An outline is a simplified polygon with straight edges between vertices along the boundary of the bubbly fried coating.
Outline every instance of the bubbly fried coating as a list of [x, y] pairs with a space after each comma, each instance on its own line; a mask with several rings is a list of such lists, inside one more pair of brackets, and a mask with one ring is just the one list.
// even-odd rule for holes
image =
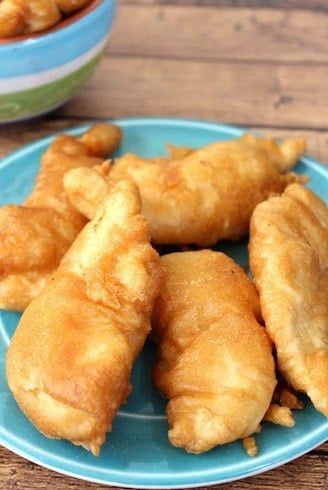
[[58, 23], [61, 19], [61, 14], [53, 0], [19, 0], [21, 3], [23, 11], [24, 9], [25, 23], [26, 25], [25, 32], [28, 33], [38, 32], [46, 29]]
[[0, 0], [0, 37], [9, 37], [24, 34], [38, 32], [49, 28], [58, 23], [62, 19], [62, 14], [69, 14], [83, 7], [91, 2], [91, 0]]
[[134, 184], [123, 181], [112, 188], [111, 192], [93, 220], [85, 226], [63, 259], [60, 266], [39, 296], [33, 300], [23, 314], [8, 350], [6, 370], [9, 386], [19, 406], [35, 426], [48, 437], [66, 439], [91, 451], [97, 455], [115, 416], [117, 411], [130, 392], [130, 375], [133, 362], [140, 351], [150, 329], [150, 316], [154, 300], [159, 288], [160, 276], [159, 257], [149, 244], [149, 232], [145, 218], [140, 215], [141, 203], [138, 191]]
[[285, 406], [280, 406], [276, 404], [272, 403], [269, 407], [264, 417], [264, 420], [278, 425], [289, 427], [294, 427], [295, 423], [292, 412], [289, 407]]
[[90, 128], [81, 138], [81, 140], [95, 155], [110, 155], [115, 152], [118, 148], [121, 142], [122, 138], [122, 130], [118, 126], [111, 124], [104, 123], [100, 123]]
[[158, 358], [153, 371], [154, 382], [159, 391], [169, 399], [166, 411], [170, 429], [168, 435], [172, 444], [193, 453], [208, 451], [215, 446], [250, 436], [256, 431], [269, 406], [276, 383], [270, 342], [264, 329], [259, 323], [261, 317], [256, 289], [248, 279], [244, 271], [231, 259], [222, 253], [205, 250], [202, 251], [174, 253], [160, 257], [164, 272], [164, 278], [161, 291], [155, 305], [152, 323], [154, 339], [159, 343]]
[[[111, 181], [129, 177], [139, 186], [142, 200], [142, 211], [149, 222], [152, 241], [162, 244], [196, 244], [202, 247], [215, 244], [219, 240], [226, 239], [237, 240], [248, 233], [250, 217], [256, 205], [274, 193], [281, 193], [288, 183], [304, 179], [291, 173], [284, 173], [295, 165], [305, 146], [304, 141], [299, 139], [288, 140], [279, 145], [272, 140], [248, 135], [232, 141], [214, 143], [195, 151], [182, 149], [182, 157], [177, 159], [165, 158], [146, 159], [130, 154], [116, 159], [112, 167], [108, 166], [107, 172]], [[74, 177], [70, 181], [74, 187], [65, 186], [67, 194], [77, 208], [83, 213], [83, 196], [88, 185], [82, 170], [80, 177], [77, 170]], [[179, 154], [175, 148], [173, 155]], [[104, 170], [101, 175], [106, 178]], [[79, 182], [81, 186], [80, 192], [78, 188]], [[75, 200], [73, 194], [79, 198]]]
[[258, 451], [257, 444], [256, 446], [256, 441], [254, 437], [247, 437], [243, 439], [243, 445], [247, 453], [250, 457], [253, 457], [257, 455]]
[[91, 3], [91, 0], [53, 0], [61, 12], [68, 14], [80, 9], [90, 3]]
[[185, 157], [189, 155], [195, 151], [193, 148], [180, 146], [176, 146], [168, 143], [166, 146], [166, 148], [168, 155], [171, 159], [179, 159]]
[[281, 406], [284, 406], [291, 409], [302, 409], [303, 407], [303, 402], [288, 388], [283, 388], [281, 391], [279, 399]]
[[15, 0], [0, 0], [0, 37], [9, 37], [21, 34], [23, 33], [26, 25], [24, 12], [21, 8], [19, 2]]
[[328, 417], [328, 208], [313, 192], [297, 184], [289, 185], [282, 196], [274, 197], [256, 207], [251, 221], [249, 250], [251, 267], [260, 296], [261, 308], [268, 332], [276, 347], [279, 368], [283, 375], [294, 389], [307, 393], [318, 410]]
[[[102, 150], [108, 147], [103, 142], [103, 135], [97, 153], [95, 143], [87, 147], [88, 139], [87, 134], [83, 136], [84, 142], [67, 135], [60, 136], [52, 143], [43, 156], [40, 171], [37, 177], [34, 189], [22, 205], [8, 205], [0, 208], [0, 308], [21, 311], [25, 309], [28, 304], [42, 289], [59, 263], [62, 257], [86, 222], [85, 218], [71, 205], [66, 196], [62, 182], [64, 174], [70, 169], [77, 167], [91, 167], [102, 162], [105, 155]], [[97, 126], [90, 130], [94, 138]]]
[[20, 34], [37, 32], [53, 26], [61, 20], [61, 14], [54, 1], [52, 0], [3, 0], [0, 4], [0, 37], [8, 37]]
[[110, 166], [110, 162], [105, 162], [101, 165], [94, 168], [83, 168], [81, 167], [70, 170], [64, 176], [63, 183], [65, 190], [70, 202], [81, 214], [90, 220], [94, 217], [96, 211], [106, 197], [110, 189], [114, 182], [110, 180], [107, 176]]

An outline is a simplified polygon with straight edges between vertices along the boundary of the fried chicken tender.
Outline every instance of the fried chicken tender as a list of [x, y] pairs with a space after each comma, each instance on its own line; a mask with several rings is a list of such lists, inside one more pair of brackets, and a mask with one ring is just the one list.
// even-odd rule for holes
[[[82, 137], [82, 142], [72, 136], [64, 135], [57, 138], [46, 151], [42, 158], [41, 168], [37, 178], [35, 188], [26, 200], [23, 205], [8, 205], [0, 208], [0, 308], [21, 311], [25, 309], [28, 304], [43, 288], [53, 272], [57, 267], [62, 257], [86, 222], [85, 218], [71, 205], [66, 196], [62, 182], [64, 174], [70, 169], [77, 167], [91, 167], [102, 162], [109, 146], [114, 147], [113, 135], [118, 145], [117, 133], [114, 134], [112, 126], [101, 124], [94, 127]], [[91, 146], [87, 146], [91, 138]], [[94, 144], [98, 139], [98, 147]]]
[[[180, 158], [157, 158], [148, 160], [131, 154], [116, 159], [113, 166], [107, 165], [107, 173], [111, 181], [129, 177], [138, 185], [142, 200], [142, 212], [149, 222], [152, 241], [162, 244], [196, 244], [202, 247], [212, 245], [219, 240], [226, 239], [237, 240], [248, 233], [250, 217], [256, 205], [273, 193], [282, 192], [288, 183], [296, 181], [302, 182], [304, 178], [286, 172], [293, 167], [304, 150], [304, 141], [299, 139], [285, 141], [279, 146], [273, 140], [248, 135], [232, 141], [215, 143], [195, 151], [183, 147]], [[75, 170], [70, 179], [66, 181], [65, 188], [70, 200], [82, 213], [92, 205], [90, 192], [98, 202], [96, 191], [90, 191], [88, 180], [91, 172]], [[178, 149], [170, 149], [170, 154], [179, 155]], [[106, 173], [103, 167], [101, 174], [105, 181]], [[98, 178], [97, 182], [100, 188], [105, 188]], [[83, 198], [88, 193], [88, 204]]]
[[293, 388], [306, 393], [311, 399], [316, 408], [328, 417], [328, 208], [315, 194], [299, 185], [294, 184], [287, 187], [283, 195], [272, 198], [256, 207], [251, 221], [250, 236], [250, 264], [260, 296], [261, 307], [268, 333], [276, 346], [279, 369]]
[[102, 208], [98, 210], [95, 217], [81, 232], [63, 259], [52, 279], [37, 298], [33, 300], [23, 314], [9, 348], [7, 358], [7, 377], [10, 389], [23, 412], [42, 433], [51, 438], [66, 439], [91, 451], [97, 456], [117, 411], [130, 392], [130, 377], [132, 365], [142, 347], [150, 329], [150, 316], [154, 300], [159, 288], [160, 276], [159, 257], [150, 245], [148, 228], [145, 218], [140, 215], [141, 203], [137, 187], [131, 182], [123, 181], [113, 187]]
[[91, 2], [91, 0], [0, 0], [0, 37], [9, 37], [22, 34], [37, 32], [50, 28], [59, 22], [62, 17], [62, 13], [67, 14], [71, 13], [81, 8]]
[[222, 253], [205, 250], [202, 251], [174, 253], [160, 257], [164, 272], [163, 286], [155, 305], [152, 324], [154, 337], [159, 343], [158, 358], [153, 371], [154, 382], [159, 391], [169, 399], [166, 411], [170, 428], [168, 435], [172, 444], [193, 453], [208, 451], [215, 446], [227, 443], [250, 436], [256, 431], [270, 404], [276, 383], [271, 345], [264, 328], [259, 323], [261, 317], [256, 289], [248, 279], [244, 271], [231, 259]]

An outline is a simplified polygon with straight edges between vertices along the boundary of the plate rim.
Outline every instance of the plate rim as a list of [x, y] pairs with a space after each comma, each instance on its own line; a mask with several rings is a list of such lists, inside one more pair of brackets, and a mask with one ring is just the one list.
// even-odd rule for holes
[[[91, 482], [109, 486], [132, 488], [153, 489], [169, 489], [192, 488], [226, 483], [257, 475], [271, 470], [296, 459], [317, 447], [328, 439], [328, 425], [315, 432], [310, 432], [305, 444], [303, 438], [296, 446], [302, 445], [302, 450], [293, 449], [293, 454], [287, 457], [280, 454], [276, 461], [271, 455], [272, 464], [263, 464], [255, 469], [247, 469], [240, 475], [224, 477], [217, 480], [206, 480], [196, 483], [163, 484], [151, 485], [140, 482], [135, 484], [121, 482], [119, 476], [117, 481], [89, 476], [82, 475], [77, 472], [60, 469], [55, 465], [46, 463], [39, 457], [33, 455], [9, 442], [1, 434], [4, 430], [0, 430], [0, 442], [4, 447], [18, 455], [40, 466], [64, 475]], [[82, 124], [67, 127], [19, 147], [18, 149], [7, 154], [0, 160], [0, 170], [11, 164], [15, 159], [20, 158], [27, 152], [37, 150], [48, 144], [58, 135], [63, 133], [74, 134], [79, 134], [95, 123], [104, 122], [109, 122], [127, 127], [131, 126], [138, 127], [150, 126], [155, 124], [165, 126], [193, 127], [203, 130], [221, 131], [228, 135], [237, 136], [244, 132], [261, 133], [250, 128], [208, 121], [200, 119], [194, 119], [174, 117], [146, 116], [147, 117], [109, 118], [87, 121]], [[301, 157], [300, 162], [310, 167], [328, 179], [328, 167], [310, 155], [306, 154]], [[158, 477], [165, 479], [175, 477], [166, 475]], [[103, 471], [95, 469], [95, 473]], [[141, 479], [142, 473], [136, 478]], [[215, 468], [210, 473], [215, 474]], [[186, 477], [180, 476], [181, 480]]]
[[[79, 124], [65, 127], [48, 135], [24, 144], [15, 150], [9, 152], [0, 158], [0, 169], [10, 164], [10, 161], [31, 148], [37, 148], [49, 143], [58, 136], [64, 133], [75, 135], [86, 130], [95, 124], [102, 123], [110, 123], [125, 126], [150, 126], [155, 123], [165, 126], [174, 124], [179, 126], [200, 127], [203, 129], [222, 131], [228, 132], [232, 135], [239, 136], [243, 133], [249, 133], [261, 135], [264, 134], [261, 131], [248, 127], [194, 118], [168, 117], [154, 116], [133, 117], [111, 118], [92, 119]], [[305, 152], [299, 160], [315, 168], [321, 173], [328, 177], [328, 165], [321, 162], [309, 154]], [[273, 138], [278, 141], [282, 138]]]
[[26, 460], [41, 467], [66, 476], [82, 481], [120, 488], [142, 489], [149, 490], [164, 490], [179, 489], [200, 488], [208, 486], [219, 485], [244, 479], [259, 475], [277, 468], [293, 461], [305, 455], [326, 441], [328, 437], [328, 427], [327, 429], [327, 435], [320, 441], [309, 446], [303, 451], [294, 455], [287, 459], [278, 460], [271, 465], [264, 465], [253, 471], [250, 471], [241, 475], [229, 477], [217, 480], [211, 480], [198, 483], [151, 485], [141, 483], [135, 484], [106, 480], [99, 478], [88, 477], [71, 471], [64, 470], [50, 464], [45, 463], [37, 458], [32, 457], [23, 451], [18, 450], [13, 446], [6, 444], [0, 439], [0, 444], [10, 451]]

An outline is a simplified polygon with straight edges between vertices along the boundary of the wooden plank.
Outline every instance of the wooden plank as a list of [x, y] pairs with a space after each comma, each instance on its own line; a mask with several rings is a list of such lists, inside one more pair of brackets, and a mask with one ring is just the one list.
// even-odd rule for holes
[[[323, 490], [327, 488], [328, 482], [327, 468], [328, 456], [317, 454], [310, 454], [272, 471], [271, 471], [258, 476], [228, 484], [211, 487], [207, 490], [241, 490], [245, 489], [260, 490], [275, 490], [279, 488], [286, 490]], [[103, 489], [104, 487], [94, 484], [83, 482], [57, 474], [46, 469], [37, 466], [24, 460], [3, 448], [0, 448], [0, 490], [11, 490], [15, 489], [34, 490], [47, 490], [51, 488], [51, 490], [89, 490]]]
[[81, 124], [81, 122], [74, 119], [53, 120], [51, 114], [50, 118], [41, 118], [22, 123], [0, 126], [0, 158], [4, 157], [8, 153], [17, 149], [22, 145], [30, 143], [55, 132], [62, 131], [69, 127]]
[[[8, 153], [20, 147], [21, 145], [29, 143], [54, 132], [63, 131], [67, 128], [80, 125], [89, 120], [84, 120], [71, 118], [63, 119], [53, 119], [50, 115], [50, 118], [46, 118], [39, 120], [14, 125], [8, 125], [0, 129], [0, 159]], [[290, 129], [264, 128], [256, 125], [256, 127], [250, 128], [273, 137], [282, 138], [301, 136], [306, 138], [308, 147], [307, 152], [315, 157], [319, 160], [328, 164], [328, 131], [322, 131]], [[96, 115], [91, 113], [90, 116], [96, 118]]]
[[320, 452], [325, 454], [328, 455], [328, 441], [321, 446], [314, 451], [319, 453], [320, 453]]
[[295, 9], [318, 10], [327, 12], [328, 9], [327, 0], [118, 0], [123, 4], [176, 4], [188, 6], [193, 5], [200, 5], [203, 7], [208, 6], [223, 7], [230, 6], [235, 8], [244, 7], [269, 8], [280, 9]]
[[243, 8], [239, 9], [229, 8], [207, 8], [191, 6], [187, 8], [177, 5], [121, 5], [108, 52], [118, 54], [141, 55], [192, 59], [196, 57], [202, 60], [255, 60], [287, 62], [328, 62], [327, 17], [318, 12], [295, 11]]
[[192, 117], [251, 125], [258, 125], [311, 128], [328, 128], [328, 90], [326, 66], [314, 66], [310, 68], [305, 65], [290, 66], [255, 63], [200, 62], [183, 60], [172, 60], [138, 57], [106, 56], [93, 78], [74, 100], [58, 113], [70, 117], [115, 117], [153, 114], [154, 115]]

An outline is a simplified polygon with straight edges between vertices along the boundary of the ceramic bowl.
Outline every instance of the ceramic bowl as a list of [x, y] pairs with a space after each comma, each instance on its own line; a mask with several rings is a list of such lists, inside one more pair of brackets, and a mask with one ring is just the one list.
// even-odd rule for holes
[[75, 95], [82, 85], [90, 78], [104, 51], [113, 23], [115, 14], [116, 0], [94, 0], [90, 5], [63, 21], [53, 28], [39, 33], [0, 40], [0, 123], [23, 120], [46, 113], [62, 105]]

